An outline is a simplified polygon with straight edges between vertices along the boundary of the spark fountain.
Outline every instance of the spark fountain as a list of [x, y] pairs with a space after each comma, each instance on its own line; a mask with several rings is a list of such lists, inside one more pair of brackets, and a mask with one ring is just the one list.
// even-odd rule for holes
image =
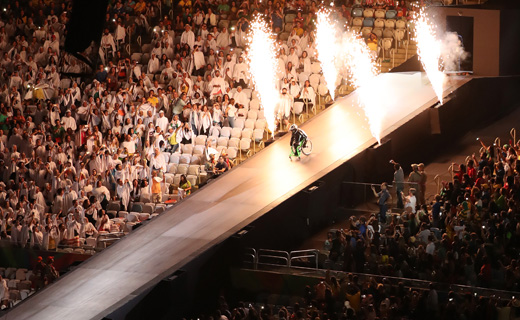
[[385, 102], [388, 96], [384, 91], [388, 91], [388, 83], [384, 83], [383, 80], [377, 77], [378, 73], [377, 66], [374, 60], [370, 49], [362, 38], [357, 34], [351, 31], [347, 31], [344, 36], [341, 42], [341, 49], [342, 60], [346, 62], [346, 67], [350, 70], [352, 83], [358, 94], [360, 104], [363, 108], [368, 121], [371, 133], [377, 140], [380, 144], [380, 138], [382, 121], [386, 113], [386, 108], [387, 104]]
[[[321, 10], [318, 14], [318, 20], [316, 38], [318, 57], [321, 63], [322, 69], [331, 96], [334, 100], [334, 94], [335, 84], [339, 74], [351, 74], [352, 83], [357, 89], [360, 104], [363, 108], [368, 121], [371, 133], [377, 140], [380, 144], [381, 125], [386, 112], [386, 95], [381, 94], [385, 89], [382, 80], [377, 78], [378, 71], [372, 54], [370, 49], [360, 36], [350, 30], [344, 30], [332, 21], [329, 10]], [[378, 95], [373, 93], [378, 91]]]
[[316, 32], [316, 46], [318, 54], [318, 59], [321, 63], [321, 66], [328, 90], [333, 101], [335, 98], [336, 81], [338, 77], [338, 68], [336, 67], [337, 43], [337, 28], [331, 20], [330, 11], [322, 9], [318, 12]]
[[273, 34], [270, 31], [266, 23], [261, 16], [256, 16], [250, 27], [250, 31], [248, 36], [249, 48], [248, 59], [250, 72], [256, 90], [259, 94], [261, 106], [263, 107], [268, 127], [273, 135], [275, 129], [275, 109], [279, 101], [279, 93], [276, 87], [277, 62], [276, 55], [276, 48]]
[[428, 17], [424, 9], [422, 9], [415, 17], [415, 39], [417, 43], [417, 49], [419, 57], [424, 69], [441, 104], [443, 103], [443, 88], [446, 78], [445, 74], [441, 71], [441, 65], [442, 43], [437, 37], [435, 27]]

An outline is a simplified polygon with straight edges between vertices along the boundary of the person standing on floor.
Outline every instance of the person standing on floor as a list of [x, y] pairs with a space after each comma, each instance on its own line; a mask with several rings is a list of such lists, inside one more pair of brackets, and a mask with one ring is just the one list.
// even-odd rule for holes
[[387, 208], [387, 203], [391, 197], [391, 196], [387, 189], [387, 183], [385, 182], [381, 184], [381, 190], [380, 192], [376, 192], [374, 186], [370, 186], [374, 194], [374, 196], [378, 198], [378, 204], [380, 209], [379, 214], [379, 219], [381, 223], [386, 223], [386, 215], [388, 207]]
[[395, 162], [394, 160], [390, 160], [390, 163], [393, 164], [394, 168], [394, 184], [396, 188], [397, 204], [397, 208], [401, 209], [405, 208], [404, 207], [402, 196], [402, 192], [404, 189], [404, 173], [402, 168], [399, 163]]

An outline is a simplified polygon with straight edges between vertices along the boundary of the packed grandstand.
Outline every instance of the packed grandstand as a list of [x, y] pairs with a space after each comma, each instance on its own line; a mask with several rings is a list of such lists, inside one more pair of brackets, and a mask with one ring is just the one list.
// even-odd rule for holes
[[[247, 33], [252, 17], [262, 12], [279, 42], [277, 90], [287, 89], [290, 96], [284, 118], [299, 125], [321, 111], [329, 99], [317, 58], [314, 34], [317, 10], [326, 4], [309, 1], [218, 1], [182, 0], [173, 5], [170, 1], [111, 1], [99, 46], [93, 44], [84, 54], [97, 63], [92, 77], [85, 77], [90, 67], [63, 51], [73, 1], [38, 1], [4, 2], [0, 24], [1, 75], [0, 80], [0, 200], [1, 238], [4, 244], [48, 253], [31, 261], [31, 270], [4, 265], [0, 270], [0, 294], [3, 308], [9, 308], [59, 277], [51, 252], [92, 255], [131, 232], [138, 225], [155, 217], [263, 148], [270, 133], [262, 106], [252, 83], [247, 64]], [[428, 200], [425, 196], [426, 173], [417, 166], [403, 173], [397, 164], [394, 183], [412, 183], [391, 196], [402, 201], [393, 211], [353, 216], [343, 228], [330, 231], [320, 252], [319, 268], [329, 270], [322, 279], [286, 301], [251, 301], [228, 304], [222, 296], [214, 313], [202, 315], [206, 319], [399, 319], [406, 318], [515, 319], [520, 316], [520, 300], [473, 293], [473, 287], [512, 292], [520, 291], [518, 198], [520, 189], [518, 163], [519, 143], [484, 146], [462, 164], [451, 165], [452, 176]], [[337, 19], [343, 21], [363, 37], [384, 71], [403, 62], [416, 51], [409, 26], [410, 15], [422, 5], [406, 1], [348, 1], [331, 1]], [[445, 284], [466, 286], [466, 292], [445, 291]], [[337, 87], [341, 96], [353, 91], [347, 82]], [[404, 279], [414, 279], [424, 284], [421, 288], [403, 284]], [[282, 121], [278, 130], [287, 130]]]

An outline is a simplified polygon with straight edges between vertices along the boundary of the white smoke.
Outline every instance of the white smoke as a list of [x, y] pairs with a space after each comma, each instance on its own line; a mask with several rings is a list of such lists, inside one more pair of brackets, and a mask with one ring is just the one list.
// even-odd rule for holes
[[458, 34], [454, 32], [446, 32], [441, 40], [441, 56], [443, 68], [445, 72], [456, 71], [460, 71], [461, 63], [469, 57], [469, 53], [464, 50], [463, 44]]

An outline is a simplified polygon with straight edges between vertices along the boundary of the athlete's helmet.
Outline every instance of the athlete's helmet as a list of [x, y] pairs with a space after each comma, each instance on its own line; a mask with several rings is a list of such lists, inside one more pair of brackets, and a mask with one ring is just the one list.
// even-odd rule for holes
[[299, 127], [295, 124], [292, 124], [290, 128], [291, 133], [292, 132], [297, 130], [298, 128]]

